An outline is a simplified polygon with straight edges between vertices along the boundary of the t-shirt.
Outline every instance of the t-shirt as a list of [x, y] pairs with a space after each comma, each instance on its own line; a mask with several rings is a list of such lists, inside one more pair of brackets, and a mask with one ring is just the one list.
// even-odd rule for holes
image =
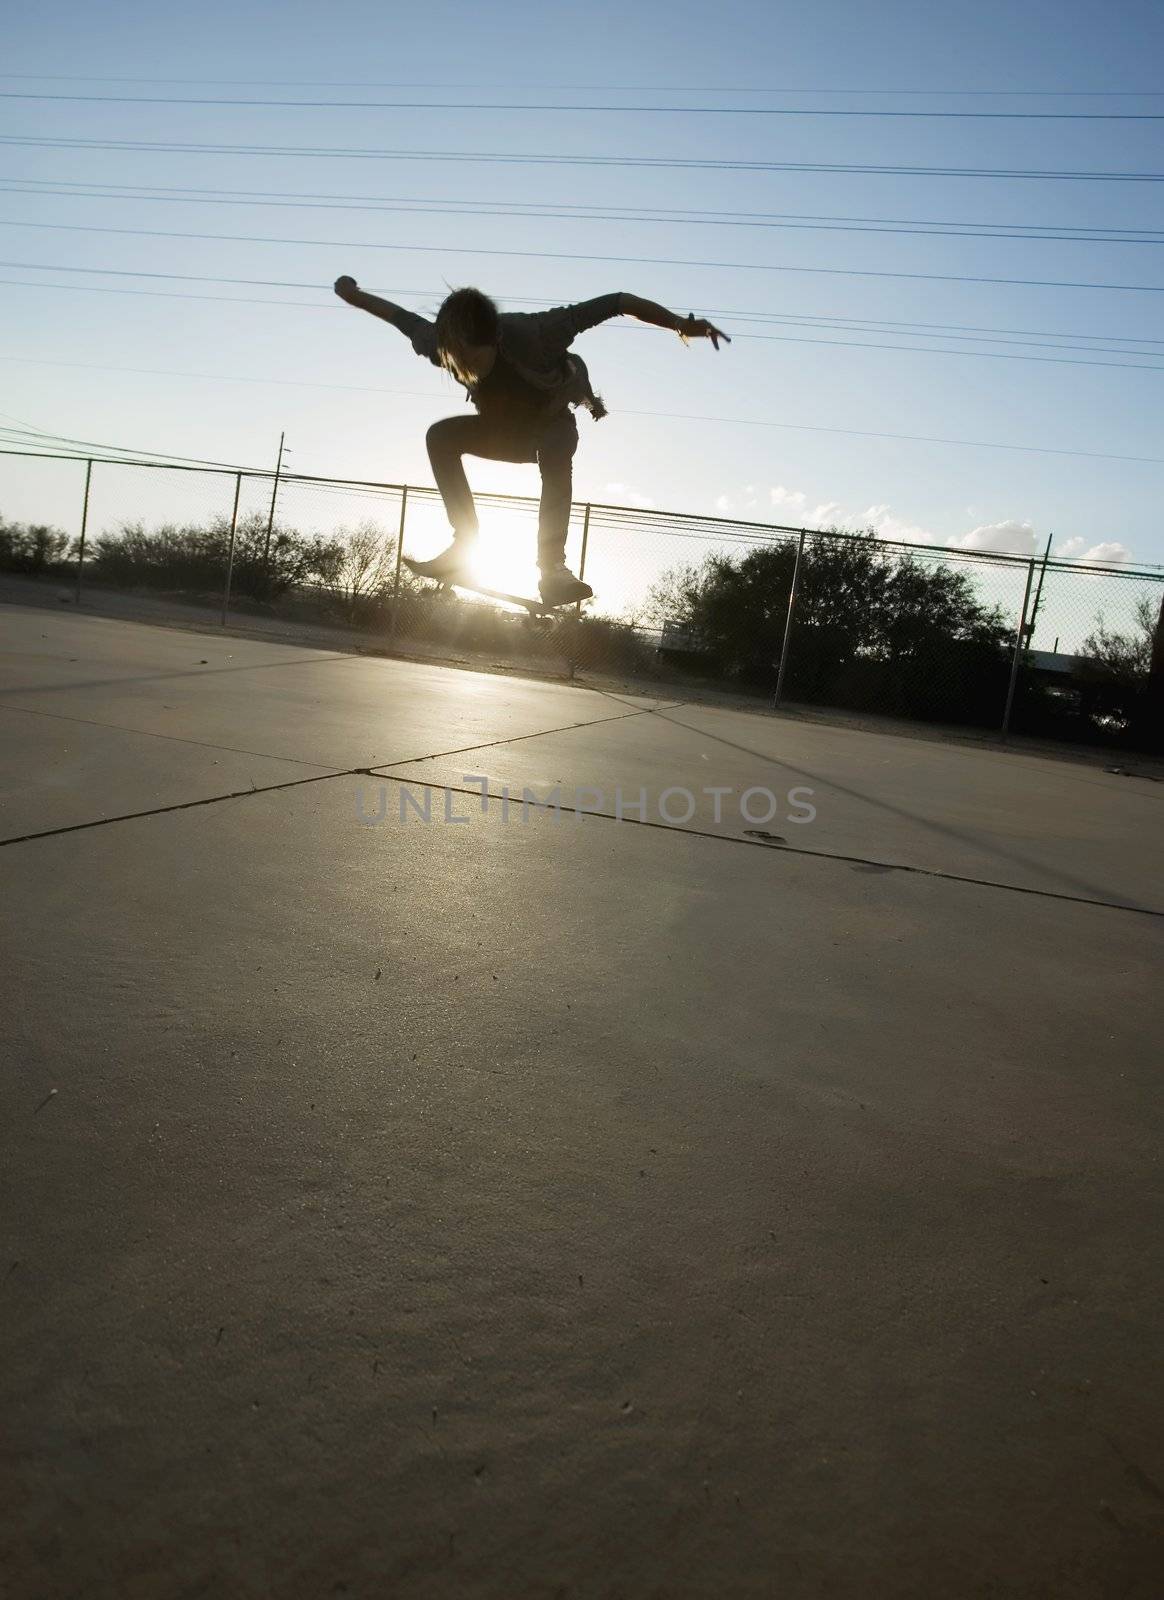
[[[514, 361], [531, 372], [549, 373], [556, 367], [575, 338], [583, 332], [623, 313], [624, 294], [614, 292], [585, 301], [533, 313], [502, 312], [500, 318], [503, 340]], [[416, 313], [388, 302], [382, 302], [388, 314], [386, 318], [409, 339], [416, 353], [436, 365], [441, 365], [435, 337], [435, 324]]]
[[546, 416], [549, 408], [549, 398], [545, 390], [536, 388], [523, 377], [499, 349], [489, 373], [471, 391], [473, 402], [481, 414], [491, 420], [517, 426], [526, 425]]

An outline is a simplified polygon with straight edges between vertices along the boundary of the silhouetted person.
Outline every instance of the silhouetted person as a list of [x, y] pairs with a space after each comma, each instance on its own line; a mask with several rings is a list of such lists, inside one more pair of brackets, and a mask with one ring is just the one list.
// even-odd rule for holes
[[430, 561], [405, 560], [418, 575], [472, 586], [468, 568], [478, 530], [476, 511], [462, 463], [463, 455], [539, 465], [542, 483], [538, 537], [539, 592], [545, 603], [558, 605], [590, 597], [592, 589], [566, 569], [565, 548], [572, 493], [572, 462], [579, 438], [572, 408], [585, 405], [597, 419], [607, 412], [592, 388], [584, 361], [569, 350], [577, 335], [622, 313], [679, 333], [683, 339], [709, 337], [715, 349], [726, 336], [705, 319], [678, 316], [662, 306], [628, 293], [616, 293], [538, 313], [501, 313], [492, 299], [473, 287], [455, 290], [443, 301], [434, 322], [360, 289], [354, 279], [343, 275], [333, 285], [339, 298], [392, 324], [408, 338], [417, 354], [450, 372], [464, 387], [478, 414], [445, 418], [428, 429], [427, 446], [434, 476], [453, 530], [453, 544]]

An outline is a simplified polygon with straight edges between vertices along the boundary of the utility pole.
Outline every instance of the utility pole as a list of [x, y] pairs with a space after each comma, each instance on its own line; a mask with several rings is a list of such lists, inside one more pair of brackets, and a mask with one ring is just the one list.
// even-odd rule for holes
[[279, 479], [284, 450], [285, 432], [281, 432], [268, 521], [265, 538], [263, 562], [265, 572], [269, 567], [269, 552], [274, 520]]
[[74, 602], [79, 605], [82, 591], [83, 567], [89, 507], [93, 460], [89, 459], [86, 464], [85, 484], [76, 576]]
[[1036, 562], [1033, 557], [1027, 564], [1027, 574], [1021, 611], [1016, 630], [1013, 648], [1011, 670], [1003, 717], [1000, 731], [1003, 739], [1008, 738], [1019, 668], [1024, 649], [1028, 611]]
[[777, 680], [773, 701], [773, 709], [779, 707], [783, 690], [788, 659], [797, 589], [806, 535], [806, 531], [801, 529], [799, 536], [791, 579], [785, 626]]
[[1053, 535], [1049, 533], [1041, 565], [1037, 586], [1027, 630], [1027, 648], [1032, 644], [1034, 631], [1040, 604], [1043, 586]]

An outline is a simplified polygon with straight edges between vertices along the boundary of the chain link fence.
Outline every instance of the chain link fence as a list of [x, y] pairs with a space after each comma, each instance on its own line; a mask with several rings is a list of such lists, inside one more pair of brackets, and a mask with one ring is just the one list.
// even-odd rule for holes
[[[585, 680], [735, 691], [788, 707], [814, 707], [1145, 749], [1158, 748], [1164, 716], [1164, 572], [1113, 563], [1039, 559], [883, 540], [867, 533], [795, 528], [590, 503], [572, 509], [566, 560], [595, 588], [595, 601], [541, 618], [517, 604], [415, 580], [400, 554], [428, 557], [448, 544], [449, 528], [436, 491], [414, 486], [0, 450], [0, 569], [84, 591], [144, 592], [214, 609], [225, 626], [230, 617], [325, 625], [358, 632], [366, 649]], [[482, 583], [505, 595], [535, 599], [537, 502], [521, 496], [477, 495], [481, 530], [475, 563]]]
[[1052, 562], [1035, 567], [1024, 649], [1020, 658], [1012, 720], [1015, 730], [1044, 737], [1073, 739], [1084, 730], [1101, 740], [1144, 750], [1164, 748], [1164, 574], [1097, 564]]

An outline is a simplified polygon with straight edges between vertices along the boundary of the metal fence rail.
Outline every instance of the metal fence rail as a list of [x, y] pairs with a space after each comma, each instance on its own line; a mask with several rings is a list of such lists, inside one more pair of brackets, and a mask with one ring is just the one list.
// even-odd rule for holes
[[[448, 527], [435, 489], [195, 463], [0, 449], [0, 568], [69, 578], [78, 602], [90, 586], [151, 589], [213, 603], [224, 627], [231, 616], [270, 614], [360, 629], [385, 650], [562, 675], [729, 686], [783, 705], [826, 705], [860, 712], [1152, 747], [1164, 718], [1163, 571], [1115, 563], [1036, 558], [592, 502], [572, 507], [566, 559], [597, 591], [594, 603], [543, 622], [506, 606], [418, 582], [401, 563], [401, 553], [429, 556], [448, 542]], [[511, 593], [536, 595], [536, 501], [529, 497], [481, 494], [478, 562], [485, 582]]]

